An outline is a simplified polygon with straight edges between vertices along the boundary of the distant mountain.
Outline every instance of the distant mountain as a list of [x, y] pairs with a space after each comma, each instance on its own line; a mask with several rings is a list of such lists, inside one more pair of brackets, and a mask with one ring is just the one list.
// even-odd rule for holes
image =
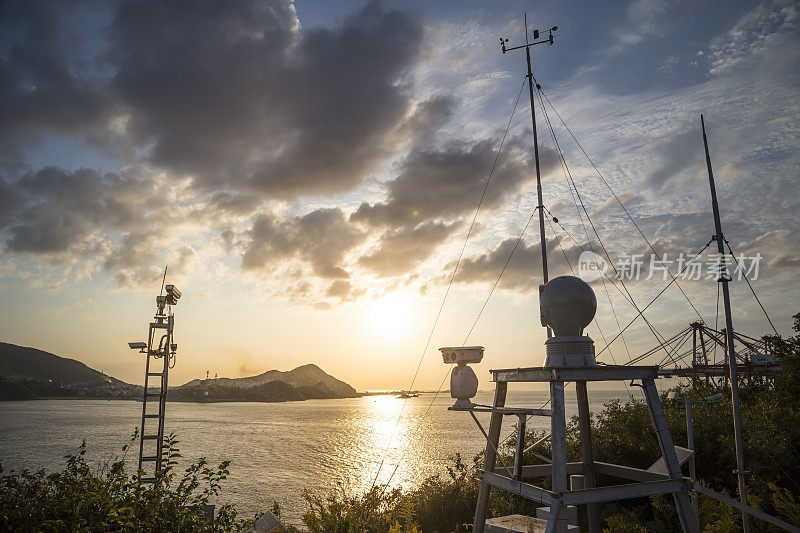
[[271, 370], [255, 376], [239, 378], [221, 378], [205, 380], [196, 379], [187, 383], [182, 387], [193, 388], [201, 385], [239, 389], [248, 389], [277, 381], [285, 383], [296, 388], [307, 387], [317, 387], [322, 384], [337, 397], [353, 397], [358, 396], [357, 391], [346, 383], [333, 377], [314, 364], [307, 364], [288, 371]]
[[[142, 386], [131, 385], [93, 369], [77, 360], [66, 358], [38, 349], [0, 342], [0, 400], [7, 400], [54, 397], [135, 398], [141, 397]], [[168, 395], [169, 400], [202, 401], [256, 401], [275, 402], [314, 399], [355, 397], [359, 394], [350, 385], [331, 376], [315, 365], [307, 364], [286, 372], [273, 370], [254, 376], [242, 378], [222, 378], [211, 380], [193, 380], [180, 387], [170, 387]]]
[[106, 385], [127, 385], [126, 383], [91, 368], [79, 361], [73, 359], [65, 358], [38, 349], [0, 342], [0, 377], [8, 381], [36, 381], [45, 382], [50, 381], [64, 384], [93, 386]]
[[330, 399], [343, 397], [334, 392], [321, 382], [313, 386], [295, 386], [277, 380], [246, 388], [240, 387], [221, 386], [210, 384], [206, 386], [182, 386], [169, 390], [169, 399], [181, 401], [209, 401], [213, 402], [226, 401], [248, 401], [271, 402], [298, 401], [309, 399]]

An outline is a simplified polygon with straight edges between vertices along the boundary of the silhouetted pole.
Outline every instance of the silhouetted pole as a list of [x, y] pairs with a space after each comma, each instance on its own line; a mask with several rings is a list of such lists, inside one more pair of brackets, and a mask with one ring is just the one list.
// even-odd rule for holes
[[[728, 284], [731, 279], [728, 275], [726, 258], [723, 245], [724, 241], [716, 192], [703, 115], [701, 113], [701, 123], [712, 201], [712, 206], [716, 233], [715, 238], [721, 263], [719, 282], [722, 283], [722, 287], [726, 325], [726, 340], [733, 412], [735, 443], [736, 448], [738, 485], [741, 502], [747, 506], [745, 470], [741, 415], [739, 403], [737, 362], [734, 347], [734, 332], [732, 324], [730, 297]], [[748, 515], [743, 510], [742, 515], [744, 533], [749, 533], [750, 529]]]
[[[535, 112], [534, 83], [532, 72], [530, 48], [535, 45], [545, 43], [553, 45], [553, 37], [552, 32], [557, 30], [556, 26], [549, 30], [549, 38], [540, 41], [536, 41], [539, 37], [539, 30], [534, 30], [534, 42], [530, 42], [528, 38], [527, 13], [524, 18], [525, 24], [526, 44], [510, 48], [506, 48], [505, 43], [509, 40], [501, 38], [501, 45], [503, 53], [521, 48], [525, 48], [526, 53], [527, 71], [527, 78], [528, 82], [532, 124], [535, 163], [537, 187], [537, 193], [541, 249], [543, 284], [549, 282], [544, 214], [543, 197], [542, 192], [540, 163], [538, 143], [538, 137]], [[547, 337], [550, 338], [552, 334], [550, 328], [547, 328]]]

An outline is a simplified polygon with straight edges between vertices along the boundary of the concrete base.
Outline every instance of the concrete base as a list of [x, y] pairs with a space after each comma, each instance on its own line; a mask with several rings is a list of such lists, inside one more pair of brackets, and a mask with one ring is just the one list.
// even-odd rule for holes
[[516, 514], [506, 516], [491, 518], [486, 520], [485, 531], [493, 533], [544, 533], [546, 528], [547, 521], [523, 515]]

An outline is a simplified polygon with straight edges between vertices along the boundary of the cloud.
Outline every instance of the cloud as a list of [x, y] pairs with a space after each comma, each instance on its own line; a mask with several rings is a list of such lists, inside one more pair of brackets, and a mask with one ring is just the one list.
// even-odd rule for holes
[[445, 241], [459, 224], [455, 223], [448, 224], [436, 221], [430, 221], [411, 227], [403, 227], [387, 232], [381, 237], [378, 249], [368, 255], [359, 258], [358, 263], [381, 277], [397, 276], [411, 271], [431, 255], [438, 245]]
[[205, 0], [198, 2], [122, 2], [109, 29], [111, 45], [109, 59], [118, 69], [111, 83], [112, 93], [124, 103], [129, 117], [128, 134], [138, 146], [149, 146], [150, 160], [157, 165], [196, 176], [199, 186], [214, 190], [226, 186], [281, 198], [346, 191], [358, 184], [376, 163], [389, 154], [395, 129], [411, 108], [411, 96], [403, 80], [421, 50], [422, 24], [412, 13], [383, 10], [377, 3], [370, 3], [336, 28], [316, 27], [300, 31], [293, 3], [283, 0], [224, 2]]
[[[400, 162], [398, 176], [387, 184], [387, 197], [384, 201], [372, 203], [363, 202], [351, 217], [354, 222], [366, 223], [374, 227], [415, 225], [421, 222], [436, 219], [452, 220], [473, 211], [485, 185], [496, 154], [497, 139], [473, 141], [452, 141], [441, 149], [415, 148]], [[533, 177], [531, 158], [521, 135], [507, 141], [504, 151], [499, 160], [483, 202], [483, 208], [489, 210], [499, 207], [509, 195], [516, 192]], [[554, 168], [556, 159], [547, 151], [542, 157], [545, 174]]]
[[366, 292], [364, 289], [354, 289], [349, 280], [334, 280], [328, 288], [325, 295], [330, 298], [338, 298], [342, 302], [353, 300], [357, 298]]
[[130, 288], [136, 288], [146, 286], [152, 287], [160, 284], [164, 274], [164, 265], [167, 266], [169, 278], [180, 283], [182, 278], [189, 274], [190, 268], [198, 258], [197, 252], [189, 245], [185, 244], [167, 252], [159, 247], [157, 242], [152, 242], [138, 247], [144, 250], [159, 250], [160, 256], [151, 251], [147, 254], [146, 265], [134, 258], [109, 265], [108, 259], [105, 265], [107, 269], [112, 270], [118, 269], [115, 275], [115, 280], [119, 287]]
[[[377, 248], [359, 259], [359, 264], [381, 277], [394, 276], [409, 272], [432, 255], [438, 245], [446, 241], [467, 215], [473, 213], [486, 185], [486, 181], [497, 156], [498, 139], [450, 141], [437, 149], [420, 146], [415, 147], [397, 164], [398, 176], [386, 183], [387, 197], [382, 201], [371, 203], [364, 201], [350, 217], [350, 221], [373, 232], [382, 232]], [[491, 181], [481, 204], [482, 212], [491, 212], [499, 208], [507, 198], [517, 193], [534, 177], [532, 157], [526, 145], [527, 135], [523, 134], [507, 140], [493, 173]], [[556, 156], [551, 150], [542, 150], [543, 175], [548, 173], [556, 166]]]
[[667, 7], [663, 0], [635, 0], [628, 5], [626, 12], [626, 26], [616, 28], [612, 31], [616, 43], [610, 49], [608, 56], [617, 53], [629, 46], [637, 45], [649, 36], [661, 34], [661, 22]]
[[36, 172], [27, 174], [13, 184], [14, 194], [23, 199], [12, 211], [14, 219], [6, 222], [5, 230], [10, 234], [7, 244], [10, 251], [52, 255], [62, 254], [74, 248], [89, 246], [98, 242], [99, 231], [126, 227], [138, 218], [136, 206], [126, 202], [123, 189], [127, 188], [126, 178], [113, 174], [103, 175], [92, 169], [80, 169], [74, 172], [54, 167], [46, 167]]
[[171, 263], [176, 276], [195, 254], [191, 246], [180, 241], [186, 230], [197, 222], [193, 216], [195, 198], [188, 199], [187, 206], [175, 201], [184, 184], [179, 181], [172, 181], [145, 168], [128, 168], [119, 173], [106, 173], [84, 168], [73, 171], [51, 166], [26, 174], [14, 181], [0, 181], [4, 197], [13, 199], [0, 221], [0, 234], [4, 238], [3, 245], [8, 252], [30, 256], [64, 268], [78, 279], [87, 279], [98, 267], [112, 273], [119, 286], [132, 287], [153, 282], [165, 263]]
[[263, 214], [257, 217], [247, 236], [242, 262], [242, 269], [253, 271], [272, 271], [289, 260], [295, 259], [310, 267], [314, 275], [323, 278], [346, 278], [350, 275], [343, 267], [343, 262], [348, 252], [363, 241], [365, 235], [359, 230], [348, 223], [343, 211], [338, 208], [325, 208], [316, 210], [304, 215], [282, 220], [271, 214]]
[[795, 273], [800, 266], [800, 260], [796, 252], [800, 247], [800, 230], [794, 229], [782, 229], [771, 231], [759, 236], [751, 241], [739, 243], [734, 249], [737, 254], [742, 253], [749, 257], [760, 254], [767, 259], [766, 264], [767, 270], [762, 268], [761, 273], [769, 275], [784, 272]]
[[4, 2], [0, 9], [0, 33], [5, 37], [0, 43], [0, 124], [0, 164], [8, 168], [25, 166], [22, 151], [28, 142], [39, 139], [46, 132], [70, 134], [90, 132], [109, 117], [114, 105], [103, 89], [102, 79], [94, 74], [93, 61], [85, 57], [86, 28], [69, 27], [62, 22], [68, 18], [72, 3], [55, 3], [35, 0], [23, 2]]
[[[622, 203], [626, 209], [630, 209], [632, 205], [642, 202], [643, 198], [639, 194], [632, 192], [624, 192], [617, 194], [617, 198], [611, 196], [600, 204], [593, 208], [592, 212], [592, 216], [596, 216], [611, 210], [615, 210], [623, 214], [624, 212], [618, 203]], [[562, 208], [567, 204], [563, 204], [558, 207]]]
[[[507, 261], [509, 261], [498, 284], [498, 288], [518, 291], [523, 293], [536, 291], [542, 280], [541, 243], [529, 244], [524, 238], [517, 244], [518, 237], [507, 237], [494, 248], [484, 253], [463, 259], [454, 280], [455, 283], [468, 284], [478, 283], [489, 285], [494, 283]], [[573, 273], [563, 254], [569, 258], [569, 264], [575, 267], [581, 251], [579, 247], [563, 241], [559, 245], [559, 241], [555, 237], [547, 240], [549, 277]], [[445, 271], [452, 271], [454, 264], [445, 266]], [[508, 260], [513, 251], [513, 256]]]
[[[423, 23], [416, 12], [387, 11], [372, 1], [337, 26], [301, 28], [291, 0], [246, 0], [234, 3], [213, 0], [146, 2], [124, 0], [102, 8], [92, 4], [62, 6], [45, 2], [4, 3], [0, 25], [7, 30], [0, 51], [0, 159], [9, 168], [24, 167], [22, 148], [28, 149], [52, 133], [80, 137], [122, 158], [151, 163], [174, 174], [192, 176], [200, 190], [219, 193], [214, 202], [218, 208], [239, 211], [258, 207], [254, 197], [291, 199], [299, 195], [335, 193], [349, 190], [359, 183], [408, 136], [429, 136], [431, 128], [415, 130], [415, 121], [399, 127], [414, 109], [414, 98], [407, 78], [423, 50]], [[452, 113], [452, 104], [443, 96], [419, 108], [433, 117]], [[100, 21], [110, 18], [110, 24], [100, 32]]]
[[756, 57], [762, 55], [770, 49], [780, 45], [787, 35], [796, 34], [800, 20], [800, 12], [796, 3], [791, 0], [774, 0], [762, 3], [742, 16], [730, 30], [712, 40], [709, 47], [710, 74], [717, 75], [723, 74], [752, 61]]

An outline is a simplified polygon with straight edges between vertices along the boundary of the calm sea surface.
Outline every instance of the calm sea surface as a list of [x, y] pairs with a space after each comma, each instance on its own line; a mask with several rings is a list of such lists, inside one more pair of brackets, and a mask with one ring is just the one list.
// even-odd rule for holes
[[[467, 460], [485, 447], [485, 440], [469, 415], [446, 410], [453, 401], [446, 392], [435, 398], [431, 393], [407, 400], [400, 422], [396, 424], [405, 400], [386, 395], [337, 400], [314, 400], [286, 403], [169, 403], [167, 410], [167, 433], [176, 432], [183, 457], [179, 469], [204, 456], [214, 463], [229, 458], [231, 474], [223, 486], [221, 501], [233, 503], [248, 515], [271, 508], [274, 499], [281, 504], [287, 521], [297, 524], [306, 507], [301, 495], [304, 488], [324, 493], [340, 485], [353, 492], [368, 489], [385, 454], [379, 481], [386, 482], [397, 467], [390, 484], [410, 488], [426, 476], [443, 472], [449, 456], [459, 451]], [[63, 456], [76, 450], [84, 438], [87, 442], [87, 456], [92, 463], [117, 456], [140, 421], [141, 403], [130, 401], [79, 400], [39, 400], [19, 402], [0, 402], [0, 462], [4, 469], [56, 469], [64, 465]], [[548, 399], [548, 393], [509, 391], [507, 405], [541, 407]], [[627, 391], [590, 390], [591, 410], [596, 412], [611, 398], [627, 399]], [[577, 414], [574, 387], [567, 386], [567, 415]], [[533, 418], [528, 428], [549, 428], [549, 418]], [[491, 404], [492, 392], [479, 392], [475, 403]], [[512, 433], [514, 420], [506, 417], [503, 434]], [[136, 464], [138, 446], [128, 454], [129, 464]], [[478, 417], [488, 427], [488, 414]]]

